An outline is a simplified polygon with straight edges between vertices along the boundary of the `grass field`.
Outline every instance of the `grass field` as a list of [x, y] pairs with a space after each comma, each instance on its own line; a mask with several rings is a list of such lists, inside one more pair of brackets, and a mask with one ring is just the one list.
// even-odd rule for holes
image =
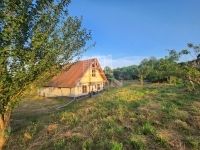
[[6, 149], [11, 150], [21, 150], [26, 149], [30, 150], [49, 149], [47, 150], [56, 149], [75, 149], [85, 149], [110, 149], [114, 150], [129, 149], [192, 149], [196, 150], [200, 149], [200, 93], [190, 93], [183, 89], [183, 88], [157, 84], [151, 85], [149, 84], [142, 88], [140, 85], [127, 85], [123, 87], [114, 89], [110, 89], [95, 97], [75, 102], [66, 107], [60, 111], [52, 111], [55, 107], [66, 103], [65, 100], [53, 99], [37, 100], [25, 102], [19, 106], [13, 114], [12, 127], [12, 131]]

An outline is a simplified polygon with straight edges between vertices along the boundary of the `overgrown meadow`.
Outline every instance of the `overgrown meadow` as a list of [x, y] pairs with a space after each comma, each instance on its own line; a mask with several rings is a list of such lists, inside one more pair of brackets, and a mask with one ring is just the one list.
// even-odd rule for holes
[[196, 150], [200, 149], [200, 93], [196, 92], [189, 92], [181, 87], [161, 84], [148, 84], [143, 87], [135, 84], [128, 84], [123, 87], [110, 89], [107, 90], [97, 96], [92, 98], [88, 98], [72, 103], [68, 106], [62, 109], [57, 111], [54, 106], [58, 106], [66, 103], [65, 99], [38, 100], [34, 100], [30, 103], [26, 102], [19, 106], [15, 111], [13, 115], [12, 126], [13, 130], [11, 132], [6, 148], [10, 150], [23, 149], [35, 150], [42, 149], [62, 150], [65, 149], [82, 149], [86, 150], [93, 149], [109, 149], [113, 150], [130, 149], [192, 149]]

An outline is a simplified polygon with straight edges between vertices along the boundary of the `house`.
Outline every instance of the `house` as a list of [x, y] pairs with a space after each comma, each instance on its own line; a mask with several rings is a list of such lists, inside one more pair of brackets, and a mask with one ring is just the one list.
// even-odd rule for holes
[[40, 89], [39, 93], [41, 96], [50, 97], [66, 96], [71, 97], [77, 97], [87, 95], [90, 93], [94, 92], [98, 92], [103, 90], [106, 83], [107, 83], [107, 79], [97, 59], [95, 58], [93, 59], [79, 61], [70, 66], [71, 67], [66, 70], [64, 70], [56, 76], [52, 78], [49, 83], [42, 88]]

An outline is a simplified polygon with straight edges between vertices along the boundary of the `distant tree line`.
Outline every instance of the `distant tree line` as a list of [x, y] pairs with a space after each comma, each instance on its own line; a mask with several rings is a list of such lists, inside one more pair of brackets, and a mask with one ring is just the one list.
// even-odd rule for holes
[[106, 66], [104, 69], [106, 75], [109, 81], [110, 80], [114, 79], [121, 80], [132, 80], [137, 79], [136, 68], [137, 70], [137, 65], [132, 65], [130, 66], [124, 67], [113, 69], [109, 68], [111, 67]]
[[137, 66], [136, 65], [132, 65], [132, 66], [125, 67], [113, 69], [113, 74], [116, 79], [121, 80], [132, 80], [137, 79], [137, 75], [135, 71], [137, 68]]
[[[194, 90], [198, 87], [200, 86], [200, 45], [196, 45], [189, 43], [187, 49], [184, 49], [180, 51], [173, 50], [169, 50], [169, 54], [163, 58], [158, 59], [154, 57], [142, 60], [139, 65], [133, 65], [131, 66], [114, 69], [113, 70], [107, 66], [105, 70], [110, 70], [109, 71], [105, 71], [107, 76], [109, 80], [114, 78], [120, 80], [130, 80], [139, 79], [139, 80], [142, 86], [144, 83], [144, 81], [153, 82], [166, 82], [170, 84], [178, 84], [180, 83], [186, 86], [190, 90]], [[181, 61], [182, 56], [188, 56], [192, 59], [189, 61]]]

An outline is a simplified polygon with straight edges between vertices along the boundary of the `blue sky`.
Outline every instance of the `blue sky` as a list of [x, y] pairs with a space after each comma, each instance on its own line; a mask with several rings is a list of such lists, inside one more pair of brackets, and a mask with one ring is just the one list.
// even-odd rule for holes
[[200, 0], [73, 0], [69, 8], [71, 15], [83, 16], [83, 26], [92, 31], [93, 42], [96, 42], [96, 46], [90, 49], [85, 53], [83, 58], [95, 57], [99, 58], [103, 66], [108, 65], [115, 68], [117, 67], [126, 66], [139, 63], [142, 58], [154, 56], [157, 57], [162, 57], [166, 55], [168, 49], [175, 49], [179, 50], [185, 48], [188, 42], [191, 42], [196, 44], [200, 44]]

